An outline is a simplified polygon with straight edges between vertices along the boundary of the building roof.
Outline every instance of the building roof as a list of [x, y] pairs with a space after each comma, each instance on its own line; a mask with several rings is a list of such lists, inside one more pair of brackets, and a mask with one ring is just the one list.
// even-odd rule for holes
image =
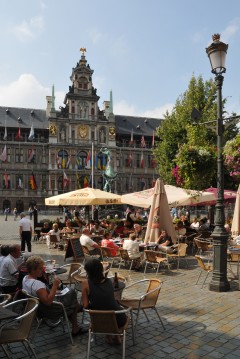
[[32, 122], [34, 127], [40, 129], [44, 129], [48, 128], [48, 119], [46, 115], [46, 110], [34, 109], [29, 108], [9, 107], [1, 107], [0, 105], [0, 127], [5, 125], [5, 121], [7, 127], [13, 127], [30, 128], [32, 124]]
[[115, 115], [115, 119], [116, 131], [117, 134], [127, 135], [131, 135], [132, 131], [134, 136], [152, 136], [153, 130], [155, 131], [157, 127], [161, 126], [162, 119], [143, 117], [129, 116], [119, 115]]

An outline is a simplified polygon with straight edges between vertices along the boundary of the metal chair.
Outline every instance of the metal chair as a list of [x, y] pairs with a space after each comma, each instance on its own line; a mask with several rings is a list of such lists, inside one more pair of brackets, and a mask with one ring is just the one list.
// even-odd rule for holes
[[119, 262], [121, 259], [120, 254], [116, 256], [111, 256], [111, 248], [106, 247], [102, 246], [101, 249], [103, 261], [106, 261], [110, 263], [110, 270], [116, 260], [119, 264]]
[[[123, 299], [119, 300], [120, 305], [126, 307], [131, 308], [131, 315], [132, 327], [134, 327], [134, 333], [136, 332], [140, 311], [142, 310], [147, 320], [150, 321], [146, 313], [146, 309], [153, 309], [155, 312], [164, 330], [166, 329], [161, 318], [156, 308], [157, 301], [159, 296], [162, 285], [161, 281], [157, 279], [144, 279], [139, 281], [138, 281], [126, 286], [123, 292]], [[145, 291], [142, 295], [140, 294], [138, 298], [134, 299], [130, 299], [124, 298], [124, 294], [127, 289], [131, 288], [131, 290], [135, 288], [135, 292], [139, 292], [141, 290], [140, 286], [144, 284], [148, 286]], [[133, 317], [133, 313], [137, 314], [136, 315], [136, 320], [134, 325]]]
[[7, 303], [11, 301], [12, 297], [10, 294], [0, 294], [0, 307], [2, 307], [7, 304]]
[[200, 278], [203, 272], [205, 272], [207, 273], [205, 278], [202, 284], [202, 288], [205, 283], [208, 277], [209, 273], [213, 271], [213, 265], [208, 263], [204, 263], [203, 259], [200, 256], [196, 255], [195, 254], [195, 258], [197, 259], [198, 264], [201, 269], [197, 280], [196, 282], [196, 286], [197, 285]]
[[68, 264], [63, 265], [59, 268], [62, 268], [69, 267], [69, 272], [68, 270], [67, 278], [65, 278], [61, 279], [61, 282], [65, 285], [70, 285], [70, 286], [75, 283], [74, 278], [75, 277], [71, 275], [81, 268], [81, 264], [79, 263], [70, 263]]
[[[35, 318], [39, 302], [36, 299], [30, 298], [24, 299], [7, 304], [4, 308], [15, 310], [14, 309], [15, 306], [24, 305], [24, 309], [23, 313], [16, 318], [10, 320], [4, 323], [0, 328], [0, 344], [4, 352], [9, 359], [12, 358], [12, 353], [10, 354], [8, 350], [5, 346], [11, 343], [22, 342], [28, 351], [28, 355], [32, 353], [35, 359], [37, 359], [37, 356], [31, 343], [29, 339], [31, 332], [33, 322]], [[11, 325], [14, 324], [14, 326]]]
[[183, 259], [185, 260], [186, 264], [187, 268], [188, 267], [188, 263], [186, 257], [186, 252], [188, 245], [185, 243], [179, 243], [177, 247], [177, 252], [175, 253], [166, 253], [168, 261], [170, 260], [168, 259], [172, 259], [173, 261], [177, 261], [177, 271], [179, 268], [180, 260]]
[[120, 248], [119, 250], [120, 256], [121, 258], [119, 264], [119, 268], [117, 269], [120, 269], [122, 263], [123, 265], [123, 262], [126, 267], [126, 263], [130, 263], [130, 266], [129, 271], [130, 273], [134, 260], [135, 259], [131, 259], [128, 254], [128, 251], [126, 249]]
[[203, 253], [204, 251], [208, 251], [212, 249], [213, 247], [213, 245], [212, 245], [210, 240], [204, 239], [199, 236], [198, 236], [194, 238], [194, 242], [197, 248], [197, 253], [196, 253], [197, 255]]
[[105, 335], [120, 336], [123, 338], [122, 343], [122, 358], [125, 359], [126, 336], [126, 330], [128, 326], [129, 322], [129, 316], [127, 316], [127, 320], [123, 327], [118, 327], [116, 317], [117, 314], [129, 314], [130, 308], [122, 310], [117, 311], [107, 310], [84, 310], [89, 314], [91, 322], [89, 330], [88, 342], [87, 355], [87, 359], [90, 357], [90, 350], [92, 339], [97, 335]]
[[[156, 276], [158, 272], [158, 271], [160, 267], [161, 262], [162, 263], [169, 268], [169, 264], [167, 259], [166, 254], [160, 254], [161, 256], [159, 256], [159, 254], [160, 253], [152, 250], [146, 250], [144, 251], [146, 259], [145, 265], [144, 274], [145, 275], [147, 267], [148, 263], [149, 264], [156, 267], [157, 265]], [[164, 257], [162, 256], [164, 255]]]

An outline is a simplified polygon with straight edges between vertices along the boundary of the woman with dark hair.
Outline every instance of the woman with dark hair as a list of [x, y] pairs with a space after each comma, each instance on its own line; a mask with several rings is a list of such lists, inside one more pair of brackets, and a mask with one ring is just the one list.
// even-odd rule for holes
[[[108, 278], [105, 278], [103, 272], [103, 266], [101, 262], [97, 259], [94, 258], [87, 261], [84, 267], [86, 271], [87, 275], [87, 279], [83, 281], [82, 286], [82, 295], [83, 307], [96, 310], [113, 310], [115, 311], [124, 309], [117, 303], [114, 297], [114, 290], [112, 281]], [[122, 327], [126, 322], [126, 318], [125, 314], [118, 314], [116, 318], [117, 319], [118, 327]], [[114, 340], [116, 337], [116, 343], [119, 344], [121, 343], [120, 337], [114, 335]], [[114, 342], [112, 336], [107, 336], [107, 341], [110, 343]]]

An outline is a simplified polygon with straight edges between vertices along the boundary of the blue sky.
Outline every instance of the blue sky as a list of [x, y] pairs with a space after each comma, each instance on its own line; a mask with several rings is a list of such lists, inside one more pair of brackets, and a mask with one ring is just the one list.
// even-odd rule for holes
[[80, 47], [87, 47], [86, 58], [94, 72], [93, 83], [100, 98], [99, 105], [101, 109], [103, 101], [108, 99], [110, 90], [113, 90], [114, 114], [120, 114], [159, 117], [174, 105], [177, 98], [187, 89], [189, 81], [193, 73], [197, 76], [202, 75], [205, 81], [211, 77], [210, 65], [205, 49], [211, 41], [212, 34], [221, 33], [221, 39], [229, 44], [227, 59], [227, 71], [224, 77], [223, 96], [228, 98], [227, 111], [240, 113], [240, 4], [239, 0], [159, 0], [67, 0], [12, 0], [1, 4], [0, 21], [0, 38], [1, 42], [0, 63], [0, 106], [14, 106], [45, 109], [46, 105], [45, 95], [51, 95], [51, 85], [55, 84], [56, 106], [62, 105], [65, 94], [71, 84], [69, 78], [72, 69], [80, 58]]

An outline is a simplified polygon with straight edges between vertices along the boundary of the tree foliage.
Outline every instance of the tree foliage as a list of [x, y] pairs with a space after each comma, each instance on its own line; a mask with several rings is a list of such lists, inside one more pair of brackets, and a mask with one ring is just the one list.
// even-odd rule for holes
[[[216, 124], [217, 104], [216, 85], [212, 79], [205, 82], [201, 76], [197, 78], [193, 75], [190, 80], [188, 88], [177, 100], [175, 105], [171, 113], [166, 113], [162, 124], [157, 130], [157, 134], [160, 140], [154, 152], [160, 175], [165, 183], [177, 185], [176, 183], [182, 187], [192, 189], [203, 189], [216, 184], [216, 169], [217, 165], [216, 158]], [[201, 116], [196, 125], [191, 117], [192, 109], [195, 108], [200, 112]], [[226, 139], [231, 138], [236, 132], [236, 126], [231, 126], [228, 132], [225, 133]], [[200, 123], [213, 121], [213, 126], [205, 125]]]

